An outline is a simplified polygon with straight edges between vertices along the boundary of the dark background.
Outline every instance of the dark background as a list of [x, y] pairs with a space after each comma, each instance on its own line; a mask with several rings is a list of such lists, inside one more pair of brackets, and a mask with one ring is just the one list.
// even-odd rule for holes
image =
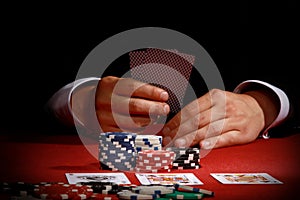
[[270, 3], [253, 5], [246, 1], [239, 1], [228, 3], [195, 4], [188, 2], [174, 3], [167, 5], [154, 1], [152, 2], [140, 2], [133, 7], [125, 3], [121, 4], [116, 2], [111, 5], [104, 4], [94, 5], [84, 5], [78, 4], [75, 9], [72, 5], [22, 5], [18, 4], [3, 6], [3, 11], [1, 18], [1, 47], [2, 51], [1, 76], [1, 132], [21, 133], [36, 132], [52, 134], [62, 133], [73, 133], [74, 129], [61, 124], [45, 112], [44, 106], [47, 101], [58, 89], [75, 80], [77, 72], [81, 64], [90, 51], [104, 40], [120, 32], [133, 28], [152, 26], [170, 28], [181, 32], [196, 40], [211, 56], [221, 73], [227, 90], [233, 90], [236, 85], [245, 79], [260, 79], [271, 83], [285, 90], [292, 99], [299, 99], [298, 82], [299, 52], [299, 33], [297, 29], [299, 25], [299, 8], [295, 1], [286, 1], [279, 3]]

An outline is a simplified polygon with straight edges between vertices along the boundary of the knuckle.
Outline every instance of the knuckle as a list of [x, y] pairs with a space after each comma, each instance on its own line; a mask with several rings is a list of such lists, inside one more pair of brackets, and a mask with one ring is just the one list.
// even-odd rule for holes
[[149, 91], [149, 95], [154, 97], [157, 96], [157, 92], [156, 88], [152, 87], [152, 86], [147, 84], [147, 86], [150, 86], [148, 87], [147, 87]]
[[205, 122], [206, 120], [206, 115], [205, 114], [201, 114], [200, 112], [199, 117], [199, 122], [202, 122], [200, 121]]
[[129, 105], [130, 103], [130, 110], [134, 111], [138, 111], [139, 109], [139, 104], [136, 100], [132, 100], [131, 98]]
[[192, 124], [193, 128], [198, 128], [200, 123], [200, 117], [201, 116], [197, 115], [192, 119]]
[[221, 94], [222, 92], [223, 94], [223, 91], [219, 89], [215, 88], [211, 89], [209, 93], [210, 93], [211, 96], [216, 96]]
[[100, 82], [101, 87], [102, 86], [106, 86], [111, 84], [115, 82], [116, 78], [117, 77], [110, 76], [106, 76], [108, 77], [103, 77]]
[[215, 89], [211, 89], [209, 93], [210, 95], [210, 97], [214, 102], [217, 101], [219, 102], [221, 100], [225, 100], [225, 98], [226, 96], [224, 91], [220, 89], [214, 88]]

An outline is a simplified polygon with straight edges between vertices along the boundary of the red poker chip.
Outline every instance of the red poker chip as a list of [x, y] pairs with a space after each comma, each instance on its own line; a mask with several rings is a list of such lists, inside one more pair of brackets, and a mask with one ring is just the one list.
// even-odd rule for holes
[[52, 184], [43, 184], [36, 187], [34, 191], [36, 197], [44, 199], [59, 200], [67, 199], [72, 200], [77, 200], [86, 199], [90, 198], [93, 194], [93, 191], [91, 187], [86, 185], [69, 184], [59, 183], [56, 183]]
[[119, 200], [119, 197], [115, 194], [104, 194], [96, 193], [92, 195], [90, 199], [93, 200]]
[[137, 165], [136, 168], [144, 170], [165, 170], [172, 169], [173, 166], [172, 165], [158, 166], [153, 166], [149, 165], [147, 166], [143, 166]]
[[137, 167], [135, 168], [136, 172], [141, 173], [166, 173], [171, 172], [171, 169], [152, 169], [154, 170], [142, 169]]

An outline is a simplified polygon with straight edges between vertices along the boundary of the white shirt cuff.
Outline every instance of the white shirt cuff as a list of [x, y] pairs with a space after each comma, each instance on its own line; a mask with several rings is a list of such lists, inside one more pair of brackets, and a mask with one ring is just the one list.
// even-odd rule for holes
[[278, 115], [274, 121], [267, 127], [262, 131], [262, 137], [266, 139], [270, 138], [269, 137], [268, 131], [272, 128], [275, 127], [284, 121], [287, 117], [289, 113], [290, 107], [290, 103], [288, 98], [286, 94], [280, 89], [268, 83], [262, 81], [256, 80], [248, 80], [241, 83], [235, 88], [233, 92], [238, 93], [243, 93], [243, 91], [246, 87], [247, 88], [251, 87], [251, 85], [258, 84], [265, 86], [271, 89], [278, 97], [280, 101], [280, 109]]
[[84, 78], [76, 80], [73, 82], [66, 85], [56, 92], [50, 99], [47, 104], [47, 105], [57, 118], [64, 123], [69, 124], [73, 121], [75, 120], [76, 123], [81, 125], [84, 126], [83, 124], [73, 112], [71, 108], [71, 100], [72, 92], [77, 88], [82, 85], [87, 83], [94, 82], [95, 82], [96, 85], [100, 79], [101, 78], [94, 77], [90, 77], [88, 78]]

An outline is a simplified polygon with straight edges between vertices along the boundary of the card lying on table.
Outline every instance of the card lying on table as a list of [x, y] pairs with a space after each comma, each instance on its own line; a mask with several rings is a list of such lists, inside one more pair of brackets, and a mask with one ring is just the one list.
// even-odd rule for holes
[[176, 184], [187, 185], [202, 185], [203, 183], [192, 173], [136, 173], [136, 176], [142, 185], [157, 185], [155, 184], [164, 185], [172, 185]]
[[282, 184], [282, 182], [276, 179], [270, 175], [266, 173], [211, 173], [211, 177], [212, 176], [220, 182], [224, 184]]
[[113, 182], [119, 184], [132, 184], [124, 173], [65, 173], [66, 177], [70, 185], [71, 184], [76, 184], [82, 182]]

